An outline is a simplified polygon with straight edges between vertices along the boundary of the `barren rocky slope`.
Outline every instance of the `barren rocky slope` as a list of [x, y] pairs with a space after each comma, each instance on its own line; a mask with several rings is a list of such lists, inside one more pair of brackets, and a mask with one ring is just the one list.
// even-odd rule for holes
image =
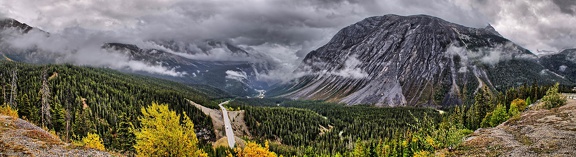
[[567, 105], [549, 110], [543, 109], [530, 110], [522, 114], [520, 118], [513, 118], [502, 124], [494, 128], [480, 129], [474, 132], [452, 155], [455, 156], [520, 156], [524, 157], [539, 156], [576, 156], [576, 100], [568, 99]]
[[57, 157], [64, 156], [91, 156], [95, 157], [100, 156], [111, 156], [113, 155], [107, 152], [81, 148], [77, 148], [67, 143], [62, 142], [59, 138], [44, 130], [24, 120], [4, 115], [0, 115], [0, 156], [53, 156]]

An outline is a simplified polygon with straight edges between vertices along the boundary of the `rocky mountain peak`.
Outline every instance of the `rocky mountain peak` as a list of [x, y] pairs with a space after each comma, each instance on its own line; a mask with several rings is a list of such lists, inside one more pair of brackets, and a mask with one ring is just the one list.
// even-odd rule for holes
[[487, 24], [489, 25], [483, 29], [487, 30], [489, 32], [493, 33], [494, 35], [503, 36], [499, 34], [491, 24]]
[[5, 19], [0, 19], [0, 29], [5, 30], [5, 29], [14, 28], [21, 30], [23, 33], [27, 33], [29, 31], [33, 29], [34, 28], [24, 23], [22, 23], [14, 19], [8, 18]]
[[479, 90], [501, 88], [520, 81], [540, 76], [529, 75], [524, 78], [507, 78], [494, 81], [490, 77], [492, 68], [504, 68], [497, 65], [503, 60], [523, 60], [518, 64], [528, 64], [525, 66], [534, 66], [537, 74], [543, 68], [534, 61], [536, 56], [527, 50], [494, 33], [493, 29], [479, 28], [471, 28], [449, 22], [439, 18], [426, 15], [403, 16], [395, 15], [386, 15], [367, 18], [341, 30], [325, 45], [309, 53], [297, 71], [310, 74], [296, 80], [292, 83], [277, 89], [286, 92], [280, 96], [298, 99], [326, 100], [351, 104], [374, 104], [378, 106], [448, 106], [461, 104], [463, 95], [473, 93]]

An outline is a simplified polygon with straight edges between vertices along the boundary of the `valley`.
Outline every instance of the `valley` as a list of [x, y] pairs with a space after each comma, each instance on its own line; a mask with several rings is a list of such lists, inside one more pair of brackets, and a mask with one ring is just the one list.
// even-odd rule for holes
[[[324, 24], [311, 24], [309, 19], [293, 14], [294, 18], [304, 20], [288, 24], [269, 24], [282, 28], [264, 30], [264, 35], [258, 34], [260, 27], [228, 37], [206, 33], [211, 29], [192, 31], [198, 23], [158, 23], [179, 26], [184, 32], [138, 34], [151, 18], [138, 18], [133, 26], [121, 26], [131, 31], [108, 30], [100, 32], [78, 27], [49, 32], [49, 27], [33, 26], [0, 15], [0, 156], [227, 156], [248, 157], [305, 156], [309, 157], [440, 156], [575, 156], [576, 138], [576, 49], [562, 47], [560, 51], [531, 51], [526, 44], [505, 36], [509, 30], [489, 24], [482, 26], [456, 23], [463, 21], [429, 15], [381, 14], [365, 16], [330, 30]], [[305, 31], [290, 30], [293, 25], [310, 27], [314, 31], [323, 30], [323, 36]], [[260, 15], [256, 23], [279, 22]], [[229, 26], [213, 20], [214, 30]], [[171, 27], [153, 27], [159, 31], [181, 30]], [[200, 19], [209, 21], [220, 16], [211, 15]], [[275, 35], [280, 30], [290, 31]], [[330, 17], [328, 21], [340, 18]]]

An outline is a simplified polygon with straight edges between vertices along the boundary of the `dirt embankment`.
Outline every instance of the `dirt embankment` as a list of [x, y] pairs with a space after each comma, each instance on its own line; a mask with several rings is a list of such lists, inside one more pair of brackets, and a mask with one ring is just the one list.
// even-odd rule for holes
[[229, 111], [229, 116], [235, 136], [243, 137], [244, 136], [251, 137], [251, 135], [246, 124], [244, 120], [245, 115], [245, 111], [243, 110], [239, 111]]
[[54, 156], [58, 157], [63, 156], [111, 156], [108, 152], [93, 150], [92, 149], [76, 148], [67, 143], [62, 142], [59, 138], [44, 130], [24, 120], [4, 115], [0, 115], [0, 156]]
[[[218, 109], [211, 109], [191, 101], [188, 101], [193, 105], [201, 110], [205, 114], [211, 117], [217, 141], [214, 142], [213, 146], [227, 146], [227, 142], [225, 133], [224, 128], [224, 124], [222, 111]], [[228, 111], [228, 115], [230, 119], [233, 131], [236, 138], [237, 145], [243, 147], [245, 142], [239, 137], [244, 137], [251, 138], [251, 135], [246, 124], [244, 120], [245, 115], [245, 111]]]
[[197, 108], [199, 109], [205, 114], [211, 117], [212, 122], [214, 130], [215, 136], [216, 134], [216, 139], [219, 139], [225, 136], [224, 127], [224, 122], [222, 116], [222, 112], [219, 110], [215, 109], [211, 109], [203, 106], [192, 101], [188, 101]]
[[480, 129], [474, 132], [452, 155], [457, 156], [520, 156], [524, 157], [539, 156], [567, 156], [571, 157], [576, 156], [576, 100], [568, 99], [567, 105], [549, 110], [541, 109], [530, 110], [521, 114], [520, 118], [513, 118], [502, 124], [494, 128]]

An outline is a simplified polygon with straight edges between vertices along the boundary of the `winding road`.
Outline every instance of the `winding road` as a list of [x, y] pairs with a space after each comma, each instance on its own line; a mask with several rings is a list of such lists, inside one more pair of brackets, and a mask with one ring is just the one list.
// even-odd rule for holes
[[226, 108], [221, 105], [223, 105], [229, 103], [229, 101], [227, 101], [220, 103], [218, 106], [221, 108], [223, 116], [225, 128], [226, 137], [227, 137], [230, 148], [234, 148], [235, 142], [235, 138], [230, 121]]

